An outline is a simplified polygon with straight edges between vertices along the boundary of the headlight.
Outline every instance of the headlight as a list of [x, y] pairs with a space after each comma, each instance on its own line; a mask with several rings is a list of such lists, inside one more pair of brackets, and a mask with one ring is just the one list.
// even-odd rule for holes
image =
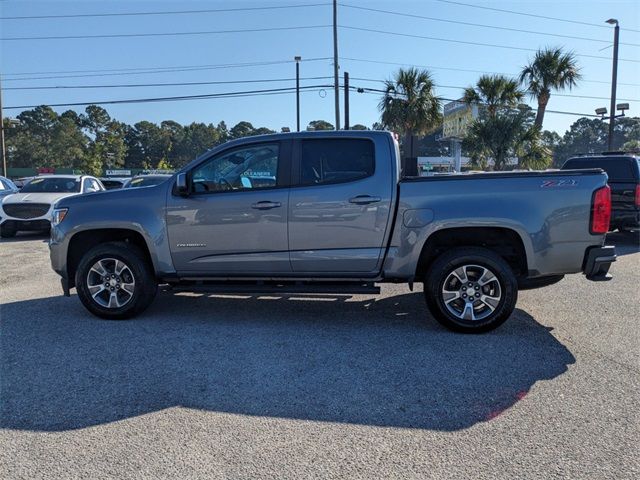
[[59, 209], [54, 209], [53, 214], [52, 221], [52, 225], [55, 226], [59, 224], [63, 221], [66, 216], [68, 209], [66, 208], [61, 208]]

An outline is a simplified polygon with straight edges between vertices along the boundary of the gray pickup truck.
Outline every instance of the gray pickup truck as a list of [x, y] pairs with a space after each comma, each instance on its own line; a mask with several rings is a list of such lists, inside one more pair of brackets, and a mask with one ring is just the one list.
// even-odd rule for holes
[[560, 280], [564, 274], [583, 272], [588, 280], [606, 280], [615, 249], [603, 246], [610, 216], [611, 200], [606, 176], [600, 169], [571, 171], [467, 174], [418, 178], [401, 178], [398, 146], [390, 132], [332, 131], [257, 136], [229, 142], [205, 153], [161, 185], [65, 198], [56, 205], [50, 245], [52, 267], [61, 277], [66, 296], [74, 286], [85, 308], [103, 319], [126, 319], [140, 313], [153, 301], [159, 283], [175, 288], [294, 293], [304, 292], [377, 293], [381, 282], [405, 283], [424, 282], [425, 301], [434, 317], [448, 328], [465, 332], [487, 331], [503, 323], [515, 308], [518, 289], [545, 286]]

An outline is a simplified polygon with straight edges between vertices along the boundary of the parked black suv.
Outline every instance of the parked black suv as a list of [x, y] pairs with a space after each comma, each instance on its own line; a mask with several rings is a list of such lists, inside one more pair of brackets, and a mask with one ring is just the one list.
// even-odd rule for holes
[[562, 169], [581, 169], [602, 168], [608, 175], [608, 183], [611, 189], [612, 207], [612, 215], [610, 223], [610, 230], [626, 231], [640, 228], [640, 157], [622, 152], [607, 152], [600, 155], [591, 155], [571, 158], [565, 162]]

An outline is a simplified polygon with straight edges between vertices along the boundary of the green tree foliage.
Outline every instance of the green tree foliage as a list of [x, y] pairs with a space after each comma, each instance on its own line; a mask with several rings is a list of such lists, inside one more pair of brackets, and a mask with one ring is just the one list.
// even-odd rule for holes
[[370, 130], [364, 125], [360, 124], [356, 124], [352, 126], [349, 128], [352, 130]]
[[125, 158], [127, 150], [124, 139], [124, 135], [126, 131], [126, 125], [111, 119], [106, 110], [101, 107], [95, 105], [91, 105], [86, 108], [85, 114], [80, 115], [80, 124], [83, 129], [92, 140], [89, 146], [89, 155], [92, 157], [91, 162], [105, 167], [110, 169], [123, 167], [125, 163]]
[[88, 173], [99, 174], [103, 169], [126, 168], [179, 168], [211, 148], [233, 138], [275, 132], [265, 127], [256, 128], [250, 122], [240, 122], [230, 130], [223, 121], [217, 125], [200, 123], [185, 125], [169, 120], [157, 124], [146, 121], [139, 122], [131, 126], [111, 118], [107, 111], [99, 106], [89, 105], [80, 116], [71, 110], [59, 115], [48, 106], [41, 106], [18, 114], [16, 126], [5, 120], [5, 128], [9, 167], [32, 167], [74, 168]]
[[571, 52], [565, 52], [560, 48], [546, 48], [537, 51], [533, 61], [528, 65], [524, 67], [519, 77], [520, 83], [526, 86], [527, 90], [531, 97], [537, 99], [538, 107], [535, 122], [537, 128], [541, 129], [546, 109], [552, 90], [561, 91], [576, 86], [581, 77], [576, 56]]
[[462, 146], [472, 159], [473, 164], [482, 168], [487, 168], [491, 160], [495, 170], [503, 170], [509, 168], [509, 158], [518, 158], [518, 168], [546, 168], [551, 162], [551, 151], [541, 143], [539, 130], [533, 125], [534, 114], [530, 108], [502, 108], [490, 114], [488, 109], [482, 111], [479, 118], [470, 125]]
[[[607, 150], [608, 142], [608, 123], [598, 119], [582, 118], [577, 120], [564, 135], [556, 147], [554, 153], [554, 166], [560, 166], [570, 157], [578, 154], [591, 153], [599, 153]], [[616, 119], [614, 126], [613, 150], [621, 150], [627, 142], [640, 141], [640, 117], [623, 117]]]
[[335, 128], [332, 124], [324, 120], [314, 120], [310, 122], [309, 123], [307, 129], [310, 130], [334, 130]]
[[[385, 92], [378, 106], [381, 113], [382, 124], [389, 129], [404, 136], [404, 144], [413, 145], [414, 151], [418, 143], [410, 140], [417, 135], [424, 135], [433, 131], [439, 127], [442, 121], [440, 98], [435, 95], [433, 78], [429, 71], [410, 68], [398, 70], [392, 80], [386, 80], [385, 85]], [[415, 151], [406, 154], [414, 157]]]
[[524, 96], [516, 81], [501, 75], [482, 75], [474, 87], [468, 87], [465, 91], [463, 99], [465, 103], [479, 105], [480, 116], [470, 125], [463, 143], [463, 147], [471, 159], [473, 165], [478, 168], [487, 169], [491, 161], [495, 170], [502, 170], [510, 167], [509, 158], [518, 158], [518, 168], [546, 168], [551, 162], [551, 150], [543, 144], [540, 130], [534, 126], [533, 113], [530, 107], [518, 104]]
[[524, 96], [524, 92], [520, 90], [516, 81], [502, 75], [482, 75], [477, 82], [475, 86], [466, 88], [463, 97], [463, 101], [469, 105], [474, 104], [479, 105], [487, 111], [488, 115], [493, 116], [497, 114], [501, 109], [510, 108], [515, 108]]

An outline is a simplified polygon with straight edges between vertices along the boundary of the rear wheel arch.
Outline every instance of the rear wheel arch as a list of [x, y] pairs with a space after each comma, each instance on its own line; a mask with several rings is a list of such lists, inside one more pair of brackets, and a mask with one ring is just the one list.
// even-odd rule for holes
[[527, 258], [527, 251], [522, 237], [516, 230], [506, 227], [486, 227], [474, 226], [472, 227], [454, 227], [437, 230], [429, 236], [423, 244], [416, 268], [415, 277], [418, 281], [424, 278], [430, 266], [440, 255], [453, 248], [468, 247], [481, 247], [493, 251], [507, 262], [517, 277], [527, 277], [529, 265]]

